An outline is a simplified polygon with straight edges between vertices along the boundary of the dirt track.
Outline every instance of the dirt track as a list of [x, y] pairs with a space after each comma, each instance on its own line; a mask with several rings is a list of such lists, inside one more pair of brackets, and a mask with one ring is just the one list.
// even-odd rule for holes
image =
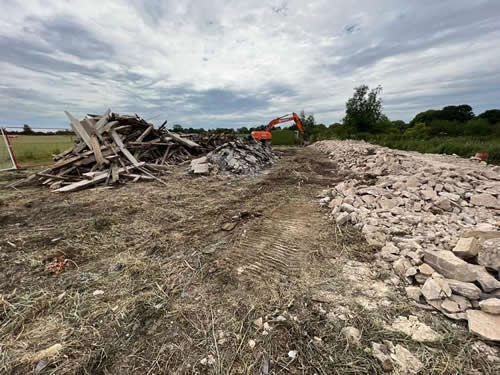
[[[315, 198], [321, 190], [340, 181], [335, 164], [313, 149], [282, 149], [282, 159], [264, 175], [256, 178], [186, 177], [180, 167], [171, 174], [169, 187], [153, 184], [130, 184], [114, 190], [100, 188], [60, 196], [41, 188], [24, 189], [18, 192], [0, 191], [0, 372], [19, 374], [31, 373], [38, 362], [34, 354], [59, 342], [63, 347], [41, 373], [74, 374], [115, 374], [132, 373], [155, 374], [255, 374], [259, 373], [282, 374], [382, 373], [380, 365], [366, 349], [372, 341], [388, 339], [406, 346], [424, 362], [429, 373], [462, 373], [475, 368], [487, 373], [494, 369], [469, 346], [475, 339], [467, 335], [463, 327], [453, 328], [451, 323], [426, 311], [418, 312], [420, 318], [444, 335], [444, 341], [430, 346], [412, 343], [401, 334], [383, 329], [387, 319], [399, 315], [417, 314], [396, 285], [389, 286], [390, 272], [370, 268], [373, 253], [353, 229], [340, 230], [327, 221]], [[46, 266], [55, 257], [62, 255], [71, 260], [71, 267], [58, 275], [47, 273]], [[340, 331], [346, 326], [355, 326], [362, 330], [361, 346], [348, 345]], [[296, 350], [298, 356], [293, 360], [287, 353]], [[254, 323], [260, 317], [265, 326]]]

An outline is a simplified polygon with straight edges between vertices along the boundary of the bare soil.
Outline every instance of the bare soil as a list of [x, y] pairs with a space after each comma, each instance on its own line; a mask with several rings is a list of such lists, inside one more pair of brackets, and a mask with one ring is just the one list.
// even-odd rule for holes
[[[37, 353], [59, 343], [63, 348], [48, 360], [40, 374], [369, 374], [383, 373], [381, 366], [368, 349], [372, 341], [391, 340], [408, 348], [425, 364], [425, 373], [494, 373], [499, 369], [470, 347], [477, 339], [469, 335], [464, 324], [449, 321], [426, 310], [417, 310], [404, 295], [404, 285], [392, 285], [390, 272], [373, 267], [374, 252], [352, 228], [340, 228], [329, 221], [317, 202], [318, 192], [346, 178], [337, 173], [336, 164], [311, 148], [280, 148], [281, 159], [259, 177], [228, 178], [186, 176], [182, 167], [174, 168], [167, 187], [154, 183], [130, 184], [116, 188], [97, 188], [65, 195], [55, 194], [42, 187], [0, 191], [0, 374], [30, 374], [40, 362]], [[423, 345], [385, 328], [396, 316], [414, 314], [444, 336], [443, 342]], [[349, 345], [340, 331], [347, 326], [354, 326], [362, 331], [361, 345]], [[68, 259], [68, 265], [57, 276], [46, 268], [59, 255]], [[16, 177], [9, 174], [1, 183]]]

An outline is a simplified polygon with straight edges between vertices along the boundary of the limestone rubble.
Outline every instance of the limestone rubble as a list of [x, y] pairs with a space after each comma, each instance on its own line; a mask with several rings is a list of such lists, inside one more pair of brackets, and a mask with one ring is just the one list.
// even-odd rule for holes
[[[322, 206], [328, 209], [328, 216], [338, 225], [352, 225], [363, 234], [368, 244], [380, 250], [378, 255], [381, 260], [392, 264], [394, 270], [407, 285], [408, 296], [418, 302], [421, 298], [448, 317], [454, 319], [468, 319], [470, 331], [488, 340], [499, 341], [498, 333], [482, 329], [487, 323], [500, 319], [496, 301], [500, 302], [500, 167], [487, 164], [481, 161], [464, 159], [457, 156], [425, 154], [394, 150], [358, 141], [320, 141], [311, 146], [329, 155], [338, 165], [338, 173], [347, 176], [343, 181], [326, 190], [318, 197]], [[420, 295], [415, 288], [421, 288]], [[484, 311], [479, 311], [481, 304]]]

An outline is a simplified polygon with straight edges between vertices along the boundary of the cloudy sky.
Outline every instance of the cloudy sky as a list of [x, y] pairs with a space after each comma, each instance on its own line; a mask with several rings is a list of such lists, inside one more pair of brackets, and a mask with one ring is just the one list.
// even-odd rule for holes
[[158, 125], [165, 119], [185, 126], [234, 127], [257, 125], [290, 111], [313, 113], [318, 122], [330, 124], [343, 118], [345, 103], [356, 85], [383, 85], [384, 112], [392, 119], [410, 120], [418, 111], [453, 104], [469, 103], [477, 114], [487, 108], [500, 108], [500, 0], [494, 0], [365, 0], [352, 1], [338, 0], [230, 0], [66, 1], [1, 0], [0, 25], [0, 108], [3, 125], [67, 126], [64, 109], [81, 118], [86, 113], [102, 113], [109, 107], [118, 113], [136, 113]]

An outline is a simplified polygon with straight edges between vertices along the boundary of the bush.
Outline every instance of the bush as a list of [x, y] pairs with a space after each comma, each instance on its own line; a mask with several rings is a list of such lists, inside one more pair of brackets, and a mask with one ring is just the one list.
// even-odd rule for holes
[[429, 137], [432, 130], [423, 123], [417, 123], [416, 125], [404, 131], [404, 136], [408, 138], [419, 139], [425, 139]]
[[480, 118], [476, 118], [469, 121], [463, 125], [462, 132], [463, 135], [472, 136], [485, 136], [491, 134], [493, 130], [493, 126], [489, 122], [487, 119]]
[[275, 145], [293, 145], [300, 144], [302, 140], [296, 139], [295, 132], [287, 129], [283, 129], [285, 130], [275, 130], [271, 132], [272, 136], [272, 144]]

